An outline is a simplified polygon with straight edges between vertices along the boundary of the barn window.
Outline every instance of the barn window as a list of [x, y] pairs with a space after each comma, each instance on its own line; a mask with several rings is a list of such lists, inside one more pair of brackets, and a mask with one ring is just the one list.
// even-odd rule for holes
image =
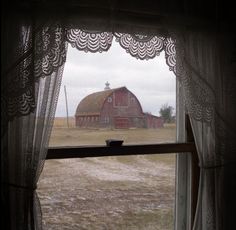
[[111, 103], [112, 101], [112, 97], [108, 97], [108, 102]]

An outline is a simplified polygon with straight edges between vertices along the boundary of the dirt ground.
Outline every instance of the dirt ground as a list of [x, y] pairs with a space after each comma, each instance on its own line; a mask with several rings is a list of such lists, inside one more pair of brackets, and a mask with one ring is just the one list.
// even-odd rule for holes
[[[173, 229], [174, 202], [175, 186], [175, 154], [159, 155], [153, 155], [145, 156], [130, 156], [56, 160], [47, 160], [38, 185], [38, 194], [40, 199], [43, 216], [43, 221], [44, 229], [49, 230], [140, 230], [162, 230]], [[50, 145], [53, 146], [92, 144], [104, 144], [104, 139], [115, 137], [125, 139], [125, 143], [137, 143], [137, 141], [143, 143], [171, 142], [175, 140], [175, 126], [168, 126], [160, 130], [79, 130], [75, 128], [69, 128], [58, 127], [53, 129]]]

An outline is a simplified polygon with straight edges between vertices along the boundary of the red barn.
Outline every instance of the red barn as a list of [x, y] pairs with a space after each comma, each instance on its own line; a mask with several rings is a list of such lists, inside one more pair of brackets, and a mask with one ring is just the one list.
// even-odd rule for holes
[[163, 126], [163, 120], [159, 117], [151, 115], [152, 114], [143, 113], [141, 105], [136, 96], [130, 91], [126, 87], [122, 87], [113, 89], [108, 88], [109, 84], [107, 83], [104, 91], [93, 93], [85, 97], [79, 104], [76, 110], [75, 119], [77, 127], [86, 128], [115, 128], [119, 129], [138, 128], [158, 128]]

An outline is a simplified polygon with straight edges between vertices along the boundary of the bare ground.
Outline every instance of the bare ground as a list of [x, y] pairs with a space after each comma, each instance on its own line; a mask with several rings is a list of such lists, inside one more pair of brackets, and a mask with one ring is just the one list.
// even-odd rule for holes
[[[44, 228], [50, 230], [72, 230], [76, 229], [81, 230], [144, 230], [162, 230], [173, 229], [175, 166], [175, 155], [162, 155], [115, 157], [57, 160], [47, 160], [38, 185], [38, 192], [42, 207]], [[54, 128], [51, 140], [51, 145], [72, 145], [87, 144], [85, 136], [91, 140], [92, 136], [95, 137], [94, 144], [102, 143], [106, 135], [110, 136], [114, 134], [114, 131], [99, 130], [95, 131], [90, 131], [60, 128]], [[123, 130], [116, 130], [116, 134], [122, 135], [132, 142], [138, 138], [144, 142], [150, 141], [151, 137], [158, 142], [164, 142], [173, 141], [175, 132], [173, 127], [165, 127], [161, 133], [151, 129], [149, 135], [147, 130], [131, 130], [126, 132]]]

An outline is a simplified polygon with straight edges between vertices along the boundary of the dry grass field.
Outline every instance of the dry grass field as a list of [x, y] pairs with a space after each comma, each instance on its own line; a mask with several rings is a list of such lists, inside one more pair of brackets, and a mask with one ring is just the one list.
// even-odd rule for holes
[[57, 118], [55, 120], [50, 141], [50, 146], [63, 146], [67, 145], [67, 146], [90, 145], [105, 145], [105, 139], [120, 139], [124, 140], [124, 144], [149, 144], [154, 143], [175, 142], [175, 124], [165, 124], [164, 128], [156, 129], [117, 129], [113, 130], [103, 129], [79, 129], [75, 127], [74, 119], [72, 118], [69, 119], [69, 129], [67, 126], [67, 122], [65, 118]]
[[[42, 206], [43, 220], [45, 230], [161, 230], [173, 229], [173, 225], [175, 182], [175, 154], [159, 155], [154, 155], [145, 156], [131, 156], [76, 159], [56, 160], [49, 160], [45, 162], [45, 166], [39, 181], [38, 192]], [[173, 142], [175, 139], [175, 125], [166, 125], [164, 128], [156, 130], [139, 129], [125, 130], [81, 130], [74, 127], [72, 117], [70, 120], [70, 127], [67, 129], [66, 119], [61, 118], [55, 120], [50, 142], [50, 146], [104, 145], [106, 139], [114, 138], [123, 139], [125, 144], [136, 143], [146, 143]]]
[[[67, 118], [63, 117], [56, 117], [54, 120], [54, 122], [53, 126], [59, 128], [59, 127], [64, 128], [68, 127], [67, 122]], [[68, 120], [69, 127], [75, 127], [75, 118], [73, 117], [69, 117]]]

